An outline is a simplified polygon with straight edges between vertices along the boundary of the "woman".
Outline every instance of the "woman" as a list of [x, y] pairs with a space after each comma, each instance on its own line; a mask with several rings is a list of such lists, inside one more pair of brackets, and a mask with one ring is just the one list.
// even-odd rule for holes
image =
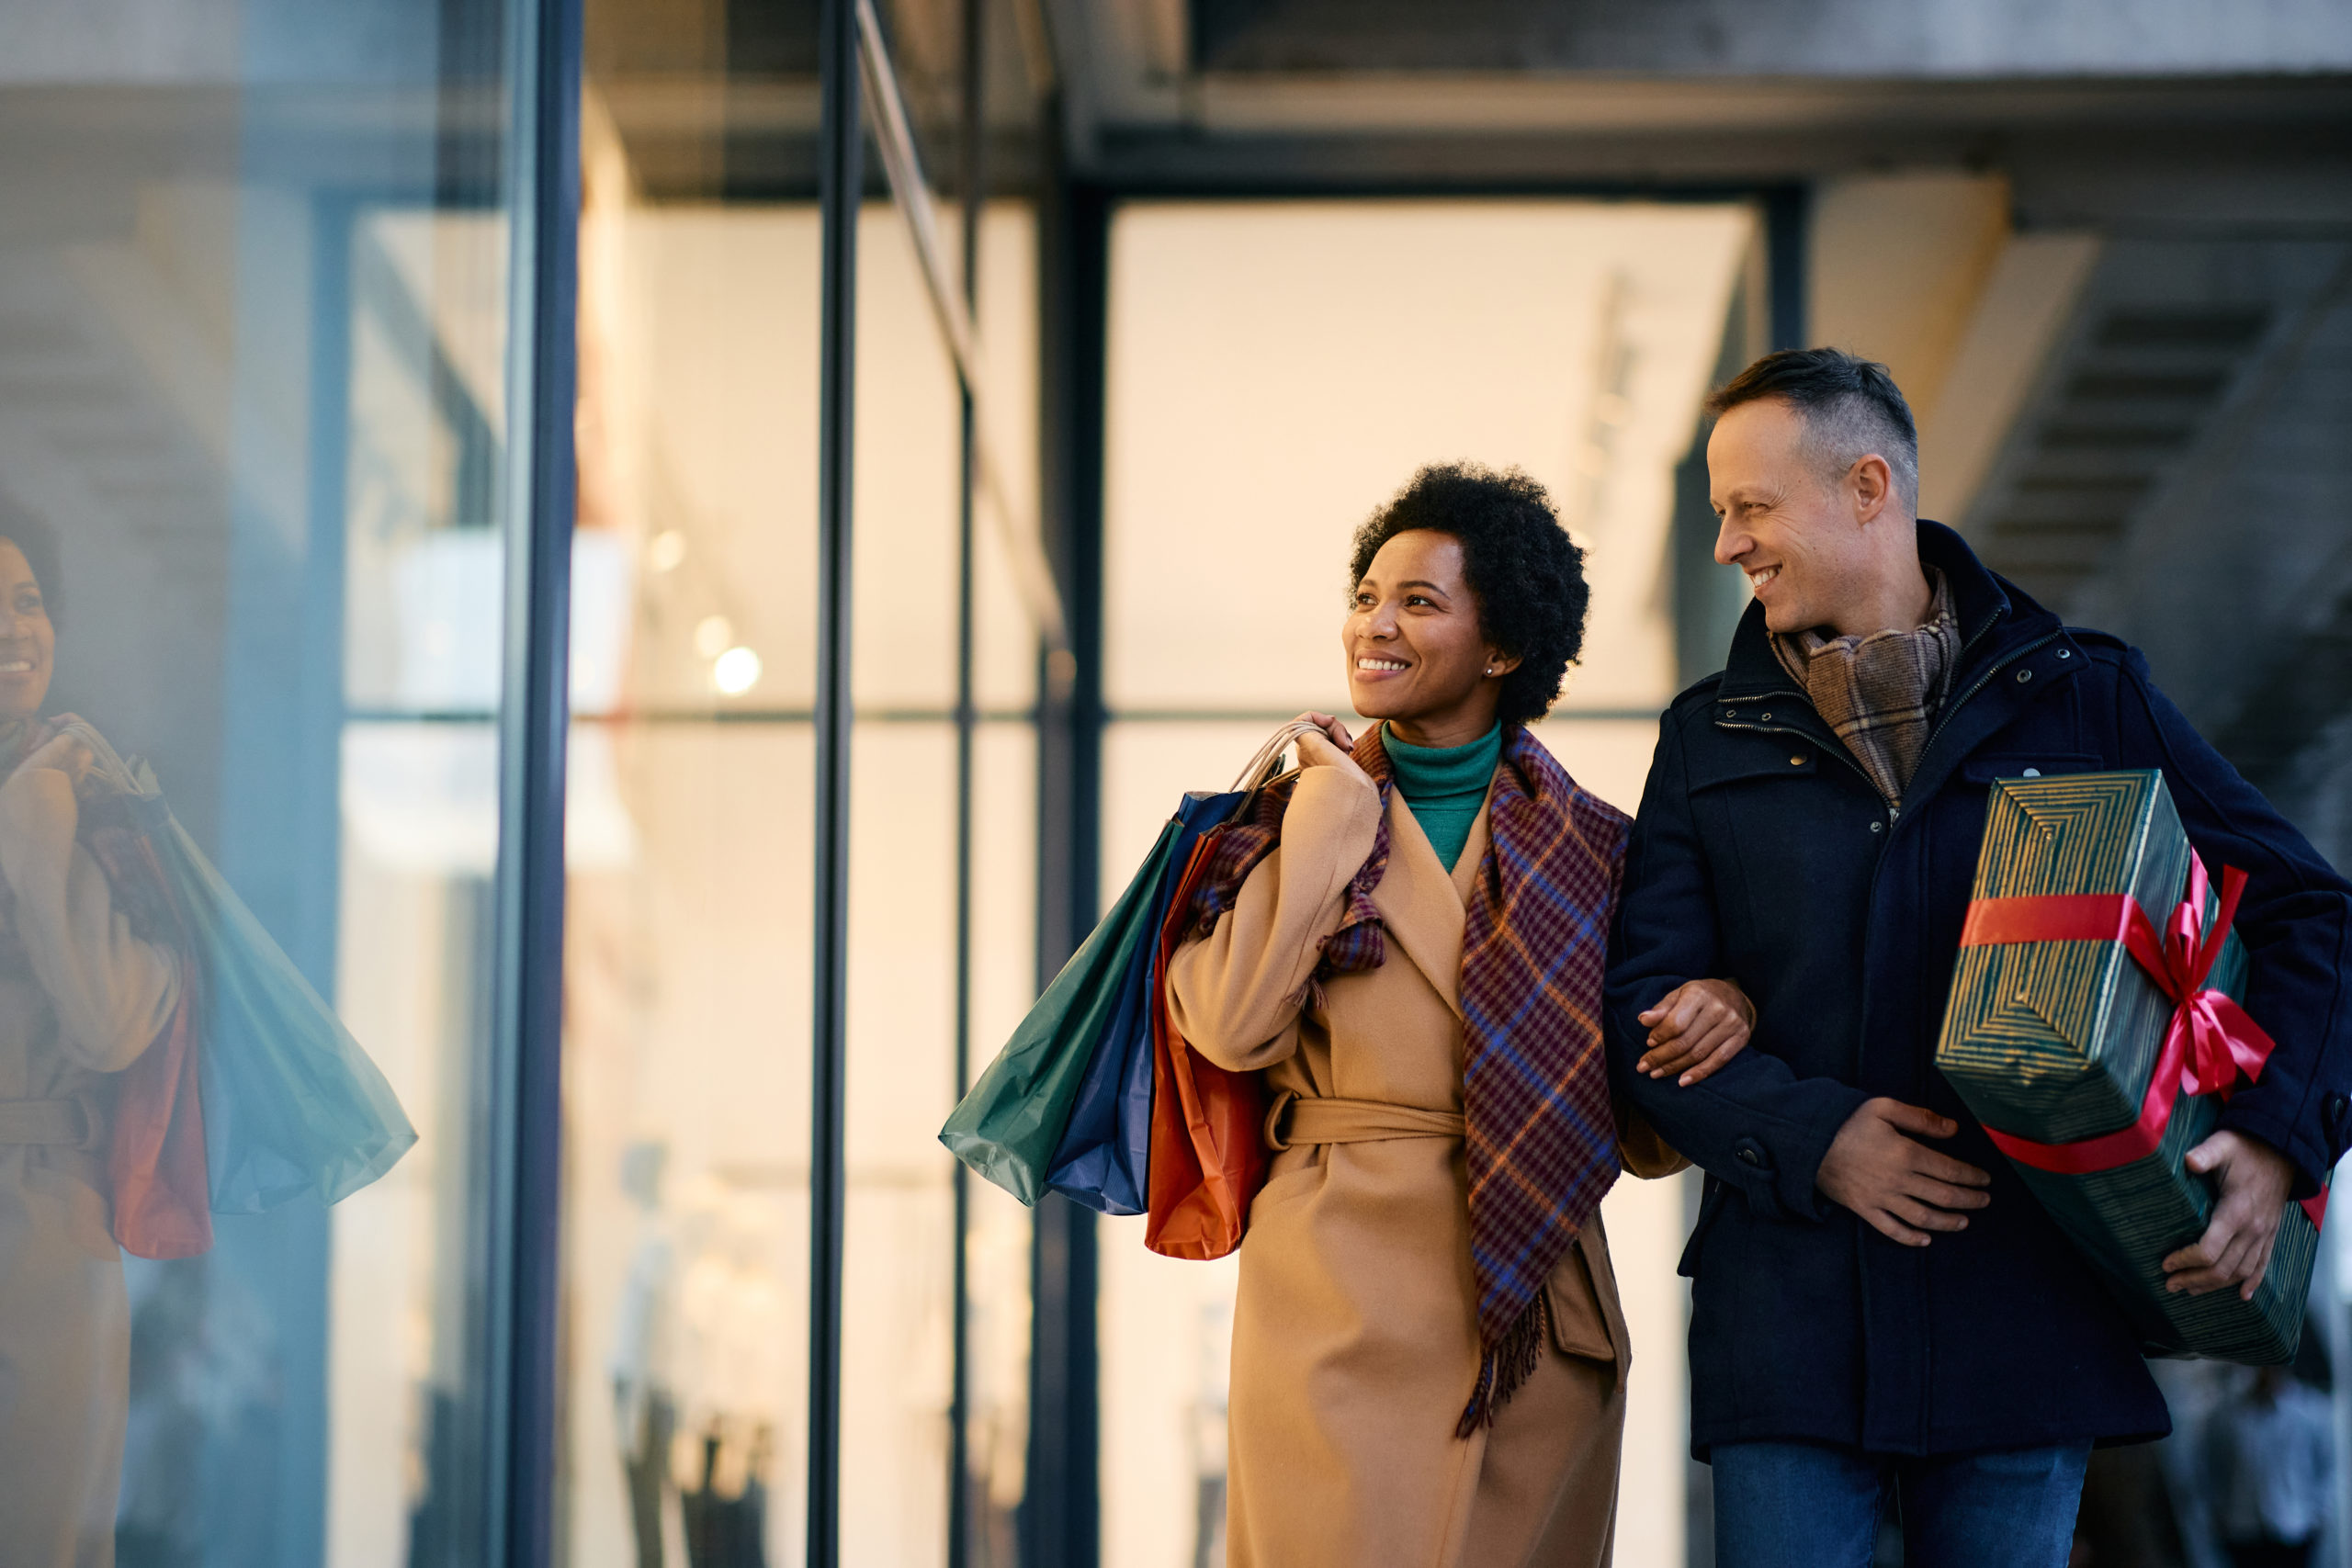
[[[1169, 971], [1173, 1013], [1185, 1040], [1226, 1068], [1263, 1071], [1277, 1100], [1266, 1131], [1275, 1153], [1241, 1249], [1229, 1410], [1227, 1553], [1233, 1568], [1605, 1563], [1610, 1549], [1629, 1346], [1596, 1204], [1621, 1167], [1663, 1176], [1684, 1163], [1643, 1129], [1613, 1124], [1598, 1031], [1600, 975], [1628, 820], [1575, 785], [1525, 728], [1549, 709], [1580, 646], [1587, 597], [1580, 559], [1539, 486], [1523, 476], [1448, 466], [1427, 469], [1357, 533], [1342, 642], [1354, 708], [1381, 723], [1357, 742], [1329, 715], [1300, 740], [1301, 775], [1258, 817], [1280, 822], [1207, 890], [1203, 924]], [[1701, 980], [1662, 1003], [1645, 1070], [1702, 1077], [1746, 1043], [1747, 1004], [1727, 983]]]
[[80, 790], [94, 760], [69, 716], [40, 718], [52, 671], [56, 633], [42, 584], [55, 581], [54, 558], [42, 534], [12, 519], [0, 540], [0, 1559], [29, 1568], [102, 1568], [111, 1561], [127, 1400], [129, 1311], [104, 1179], [112, 1076], [133, 1063], [163, 1030], [177, 1001], [177, 967], [167, 953], [135, 935], [98, 865], [77, 840]]

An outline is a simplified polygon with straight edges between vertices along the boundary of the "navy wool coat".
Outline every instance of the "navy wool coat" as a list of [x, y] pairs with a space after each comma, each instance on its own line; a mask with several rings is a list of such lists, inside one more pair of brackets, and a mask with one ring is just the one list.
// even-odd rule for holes
[[[1981, 842], [1989, 781], [2027, 772], [2162, 769], [2191, 841], [2211, 869], [2234, 865], [2251, 874], [2236, 923], [2251, 954], [2246, 1011], [2278, 1042], [2259, 1085], [2238, 1091], [2222, 1122], [2285, 1151], [2297, 1169], [2297, 1196], [2313, 1192], [2352, 1138], [2351, 888], [2154, 686], [2143, 659], [2114, 637], [2070, 627], [1980, 562], [1955, 532], [1921, 521], [1920, 557], [1948, 575], [1964, 648], [1902, 810], [1892, 812], [1771, 653], [1759, 605], [1748, 607], [1724, 671], [1682, 693], [1668, 712], [1629, 849], [1605, 996], [1613, 1087], [1706, 1174], [1702, 1204], [1680, 1268], [1695, 1282], [1690, 1339], [1693, 1453], [1739, 1440], [1817, 1439], [1899, 1456], [2157, 1437], [2169, 1419], [2127, 1322], [1931, 1064]], [[1989, 1206], [1924, 1249], [1897, 1245], [1819, 1193], [1815, 1177], [1835, 1134], [1866, 1100], [1883, 1096], [1941, 1112], [1962, 1129], [1938, 1147], [1992, 1174]], [[1646, 1032], [1634, 1016], [1688, 978], [1735, 978], [1758, 1008], [1752, 1044], [1713, 1077], [1686, 1089], [1634, 1072]]]

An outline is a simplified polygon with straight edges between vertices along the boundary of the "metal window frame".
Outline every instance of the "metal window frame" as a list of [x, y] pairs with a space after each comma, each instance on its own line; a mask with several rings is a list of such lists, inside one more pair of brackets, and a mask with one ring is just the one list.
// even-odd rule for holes
[[820, 164], [821, 248], [819, 470], [818, 672], [816, 715], [814, 972], [807, 1557], [808, 1568], [836, 1568], [840, 1561], [840, 1438], [843, 1233], [845, 1208], [845, 1102], [850, 792], [854, 329], [857, 225], [863, 194], [861, 93], [856, 0], [822, 0], [819, 39], [821, 103]]
[[[1090, 931], [1100, 911], [1101, 752], [1110, 714], [1102, 699], [1105, 408], [1111, 227], [1121, 206], [1143, 202], [1513, 198], [1752, 203], [1758, 212], [1769, 343], [1773, 349], [1804, 344], [1809, 187], [1799, 184], [1629, 184], [1546, 181], [1364, 181], [1346, 176], [1239, 186], [1213, 182], [1098, 183], [1055, 163], [1048, 166], [1039, 206], [1039, 269], [1046, 541], [1069, 612], [1074, 677], [1057, 687], [1041, 680], [1038, 983], [1042, 988]], [[1034, 1260], [1029, 1485], [1021, 1512], [1023, 1568], [1095, 1568], [1100, 1560], [1099, 1249], [1093, 1213], [1050, 1196], [1038, 1204]]]
[[582, 0], [510, 0], [505, 62], [506, 121], [504, 188], [509, 207], [508, 466], [504, 478], [505, 552], [492, 1043], [488, 1442], [494, 1470], [488, 1490], [481, 1562], [543, 1568], [553, 1552], [558, 1412], [564, 853], [571, 545], [574, 521], [573, 444], [582, 28]]
[[[507, 575], [496, 948], [490, 1451], [497, 1457], [481, 1557], [526, 1568], [549, 1562], [556, 1535], [564, 816], [582, 28], [582, 0], [514, 0], [508, 20], [506, 175], [511, 235], [509, 407], [515, 411], [506, 484]], [[1802, 341], [1804, 197], [1802, 189], [1371, 184], [1343, 179], [1276, 188], [1097, 185], [1055, 166], [1039, 204], [1045, 549], [1062, 625], [1040, 637], [1038, 969], [1041, 985], [1084, 937], [1099, 908], [1102, 610], [1104, 391], [1111, 219], [1123, 201], [1182, 196], [1229, 200], [1504, 196], [1761, 200], [1767, 222], [1773, 342]], [[841, 1352], [844, 1197], [853, 420], [856, 224], [864, 192], [859, 0], [824, 0], [820, 13], [821, 245], [816, 815], [808, 1559], [812, 1568], [839, 1564]], [[1097, 1247], [1092, 1214], [1049, 1199], [1037, 1214], [1028, 1492], [1020, 1515], [1023, 1559], [1035, 1568], [1091, 1568], [1099, 1559]], [[969, 1072], [973, 513], [987, 475], [968, 353], [957, 354], [965, 391], [959, 539], [956, 1044], [959, 1079]], [[966, 0], [963, 288], [934, 301], [951, 327], [972, 313], [982, 189], [977, 88], [984, 0]], [[950, 1563], [966, 1561], [967, 1202], [959, 1174]]]

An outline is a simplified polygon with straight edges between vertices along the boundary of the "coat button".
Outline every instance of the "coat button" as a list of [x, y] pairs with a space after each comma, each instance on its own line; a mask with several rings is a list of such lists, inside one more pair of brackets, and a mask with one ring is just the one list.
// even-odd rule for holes
[[1744, 1147], [1737, 1151], [1737, 1157], [1744, 1163], [1751, 1167], [1761, 1166], [1760, 1155], [1753, 1148]]
[[1792, 766], [1803, 766], [1807, 759], [1804, 754], [1796, 754], [1791, 756], [1789, 760]]
[[2021, 776], [2025, 778], [2038, 778], [2041, 776], [2041, 769], [2029, 767], [2023, 770]]
[[2032, 678], [2032, 671], [2029, 669], [2020, 669], [2016, 675], [2016, 682], [2020, 684], [2029, 682]]
[[2061, 660], [2071, 659], [2071, 650], [2066, 649], [2061, 649], [2055, 656]]
[[1761, 714], [1760, 718], [1761, 722], [1770, 722], [1772, 716], [1770, 712], [1767, 711]]
[[1884, 826], [1883, 822], [1877, 820], [1872, 820], [1870, 824], [1870, 830], [1874, 833], [1883, 832]]

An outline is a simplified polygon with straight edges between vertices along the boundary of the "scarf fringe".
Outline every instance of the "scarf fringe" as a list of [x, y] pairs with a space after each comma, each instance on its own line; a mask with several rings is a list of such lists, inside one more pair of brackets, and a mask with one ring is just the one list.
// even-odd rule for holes
[[1544, 1345], [1553, 1327], [1547, 1291], [1541, 1288], [1499, 1341], [1484, 1350], [1472, 1396], [1457, 1426], [1456, 1438], [1466, 1439], [1481, 1427], [1492, 1427], [1498, 1410], [1520, 1390], [1540, 1364]]

